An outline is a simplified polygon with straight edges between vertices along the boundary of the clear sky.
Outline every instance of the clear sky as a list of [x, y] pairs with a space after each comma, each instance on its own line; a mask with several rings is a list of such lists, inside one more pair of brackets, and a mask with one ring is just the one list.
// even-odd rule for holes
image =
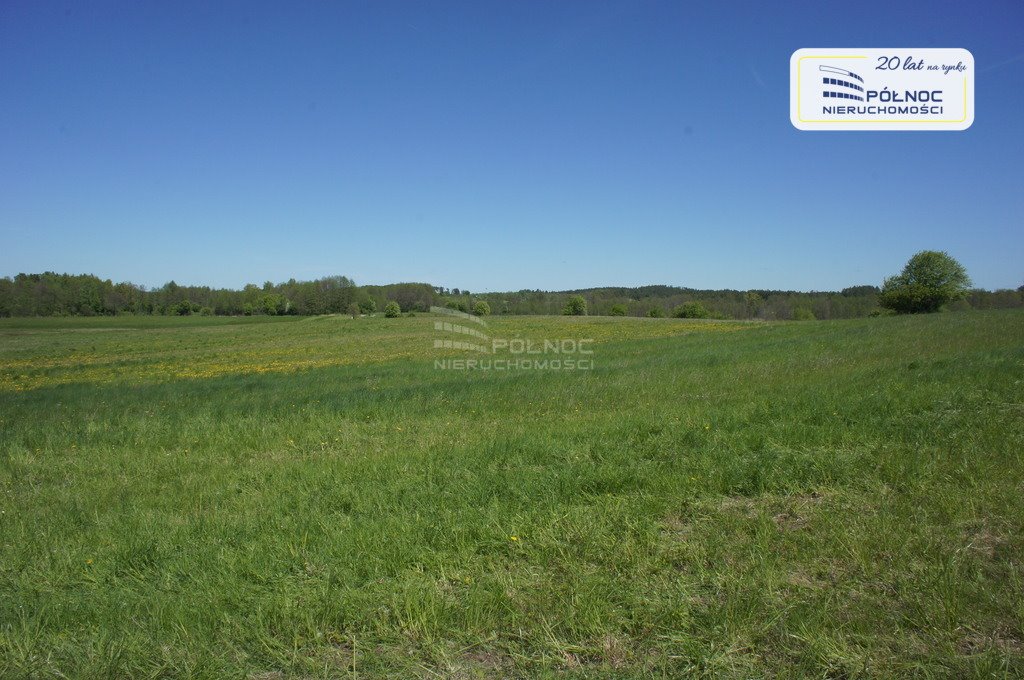
[[[0, 276], [54, 269], [158, 286], [168, 281], [229, 287], [342, 273], [366, 284], [416, 280], [476, 291], [663, 283], [700, 288], [833, 289], [881, 281], [921, 248], [947, 250], [965, 265], [978, 287], [1016, 287], [1024, 283], [1024, 8], [1022, 2], [738, 3], [551, 1], [386, 2], [5, 2], [0, 9]], [[965, 132], [799, 132], [789, 121], [789, 56], [799, 47], [963, 47], [973, 52], [977, 67], [975, 123]]]

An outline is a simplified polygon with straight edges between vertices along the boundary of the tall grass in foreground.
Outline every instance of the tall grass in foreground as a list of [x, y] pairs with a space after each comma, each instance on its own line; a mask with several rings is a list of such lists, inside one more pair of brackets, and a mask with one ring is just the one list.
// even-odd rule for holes
[[1024, 594], [1022, 590], [1024, 313], [996, 312], [809, 323], [716, 325], [674, 320], [494, 319], [495, 333], [596, 338], [593, 372], [466, 372], [433, 370], [429, 317], [133, 326], [123, 321], [0, 321], [0, 676], [143, 677], [607, 676], [1018, 676], [1024, 673]]

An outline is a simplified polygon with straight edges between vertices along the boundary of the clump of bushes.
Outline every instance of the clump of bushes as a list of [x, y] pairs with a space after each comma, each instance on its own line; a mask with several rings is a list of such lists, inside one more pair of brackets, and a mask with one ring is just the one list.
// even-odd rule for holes
[[169, 308], [172, 315], [176, 315], [185, 316], [200, 312], [200, 307], [199, 305], [188, 300], [183, 300]]
[[701, 302], [688, 302], [673, 308], [672, 316], [676, 318], [702, 319], [711, 318], [712, 314]]
[[387, 303], [384, 308], [384, 316], [387, 318], [396, 318], [401, 316], [401, 310], [400, 306], [397, 302], [392, 300]]
[[628, 311], [626, 304], [615, 304], [610, 307], [609, 314], [612, 316], [626, 316]]
[[446, 308], [458, 311], [465, 313], [468, 313], [468, 308], [465, 302], [449, 300], [445, 305]]

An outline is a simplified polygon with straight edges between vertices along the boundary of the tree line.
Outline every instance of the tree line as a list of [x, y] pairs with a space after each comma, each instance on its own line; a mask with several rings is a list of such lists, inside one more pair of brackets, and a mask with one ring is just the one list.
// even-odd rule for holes
[[[179, 285], [173, 281], [152, 290], [127, 282], [116, 283], [92, 275], [47, 273], [0, 278], [0, 316], [96, 316], [126, 314], [153, 315], [279, 315], [372, 314], [383, 310], [392, 301], [402, 313], [428, 311], [431, 306], [445, 306], [468, 312], [519, 315], [576, 313], [621, 316], [680, 316], [748, 319], [829, 319], [861, 317], [880, 313], [879, 288], [871, 285], [854, 286], [838, 291], [806, 292], [766, 290], [703, 290], [670, 286], [611, 287], [561, 291], [526, 290], [475, 294], [463, 289], [441, 287], [423, 283], [401, 283], [379, 286], [360, 286], [347, 276], [330, 276], [310, 281], [252, 284], [237, 289]], [[968, 290], [965, 297], [949, 304], [952, 309], [1024, 307], [1024, 286], [1016, 290]]]
[[12, 278], [0, 278], [0, 316], [96, 316], [126, 314], [153, 315], [316, 315], [338, 313], [373, 313], [394, 298], [410, 308], [417, 306], [427, 309], [434, 298], [434, 287], [424, 284], [398, 284], [390, 286], [358, 286], [347, 276], [331, 276], [309, 281], [266, 282], [261, 286], [250, 284], [239, 290], [204, 286], [184, 286], [172, 281], [158, 288], [148, 289], [128, 282], [116, 283], [91, 275], [75, 275], [46, 272], [41, 274], [19, 274]]

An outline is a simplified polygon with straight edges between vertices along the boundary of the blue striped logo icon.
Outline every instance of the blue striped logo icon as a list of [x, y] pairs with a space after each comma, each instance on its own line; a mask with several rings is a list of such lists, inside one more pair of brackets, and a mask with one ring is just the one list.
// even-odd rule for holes
[[852, 71], [828, 65], [819, 65], [819, 69], [823, 74], [822, 80], [823, 88], [822, 94], [824, 98], [864, 101], [864, 81], [862, 77]]

